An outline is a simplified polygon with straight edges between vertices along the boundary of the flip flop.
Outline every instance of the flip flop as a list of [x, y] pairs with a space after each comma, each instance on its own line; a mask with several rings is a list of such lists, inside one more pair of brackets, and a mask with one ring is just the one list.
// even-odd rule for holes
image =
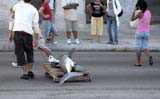
[[149, 58], [149, 65], [152, 66], [153, 64], [153, 59], [151, 55]]
[[134, 64], [134, 66], [139, 67], [143, 66], [140, 64]]

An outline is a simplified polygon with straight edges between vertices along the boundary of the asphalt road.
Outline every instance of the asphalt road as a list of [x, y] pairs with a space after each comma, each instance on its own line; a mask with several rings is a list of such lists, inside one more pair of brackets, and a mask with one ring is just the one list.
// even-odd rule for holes
[[[135, 53], [119, 52], [74, 52], [73, 58], [77, 63], [82, 65], [86, 67], [92, 76], [92, 81], [90, 82], [66, 83], [62, 85], [55, 83], [50, 79], [44, 76], [45, 72], [41, 64], [46, 61], [44, 57], [38, 52], [35, 53], [35, 62], [33, 70], [36, 76], [36, 79], [30, 80], [21, 80], [20, 77], [22, 72], [20, 68], [14, 68], [11, 66], [11, 62], [16, 60], [13, 52], [0, 52], [0, 99], [160, 99], [160, 53], [153, 53], [154, 62], [154, 66], [148, 66], [148, 58], [143, 56], [142, 61], [143, 67], [135, 67], [132, 65], [136, 62]], [[53, 52], [57, 58], [64, 54], [67, 54], [67, 52]]]

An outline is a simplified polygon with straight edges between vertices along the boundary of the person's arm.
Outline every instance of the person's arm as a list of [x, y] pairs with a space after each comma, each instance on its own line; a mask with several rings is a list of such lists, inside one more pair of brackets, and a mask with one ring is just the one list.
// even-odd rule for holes
[[143, 17], [144, 14], [140, 11], [137, 15], [135, 15], [136, 9], [137, 8], [135, 8], [133, 13], [131, 17], [131, 21], [133, 21], [139, 18], [139, 19]]
[[14, 13], [13, 6], [10, 10], [11, 15], [10, 13], [9, 27], [8, 30], [9, 28], [8, 33], [8, 39], [11, 43], [14, 37], [13, 26], [14, 28]]
[[14, 21], [10, 21], [9, 24], [8, 37], [8, 39], [11, 43], [14, 37], [13, 27], [14, 25]]
[[101, 6], [103, 9], [103, 13], [106, 13], [106, 6], [102, 1]]
[[46, 15], [43, 13], [45, 8], [42, 6], [39, 10], [40, 13], [43, 18], [48, 18], [49, 16], [50, 15]]
[[62, 8], [68, 10], [71, 9], [76, 9], [76, 7], [71, 5], [67, 5]]
[[87, 8], [88, 9], [86, 10], [91, 11], [93, 10], [90, 8], [92, 8], [90, 3], [89, 5], [88, 3]]
[[77, 8], [79, 5], [78, 1], [76, 1], [76, 4], [72, 5], [68, 5], [63, 1], [62, 0], [62, 5], [63, 9], [67, 10], [72, 9], [77, 9]]
[[105, 7], [104, 3], [100, 3], [100, 6], [104, 9], [106, 9], [106, 5]]
[[54, 0], [54, 12], [56, 12], [57, 4], [56, 0]]
[[40, 32], [41, 32], [39, 26], [38, 22], [39, 20], [39, 15], [37, 9], [34, 17], [33, 23], [34, 37], [34, 47], [37, 47], [38, 45], [38, 40]]

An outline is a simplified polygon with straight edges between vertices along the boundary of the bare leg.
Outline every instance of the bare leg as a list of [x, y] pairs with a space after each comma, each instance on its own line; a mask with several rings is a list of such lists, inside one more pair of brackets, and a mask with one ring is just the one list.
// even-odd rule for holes
[[21, 79], [29, 80], [27, 79], [29, 79], [28, 70], [28, 64], [24, 65], [21, 67], [23, 71], [23, 76], [22, 74]]
[[145, 49], [144, 52], [145, 55], [149, 57], [149, 63], [151, 67], [153, 64], [153, 57], [150, 55], [149, 50]]
[[150, 55], [149, 50], [145, 49], [144, 52], [145, 55], [149, 57]]
[[77, 39], [78, 37], [78, 32], [77, 31], [73, 31], [74, 39]]
[[70, 39], [71, 33], [72, 32], [66, 32], [67, 36], [67, 39]]
[[55, 39], [54, 33], [53, 35], [51, 32], [51, 43], [53, 43]]
[[96, 35], [91, 35], [92, 39], [91, 37], [91, 43], [93, 43], [95, 41], [96, 37]]
[[51, 56], [51, 52], [46, 48], [37, 48], [39, 49], [45, 53], [48, 58], [50, 54]]
[[101, 36], [98, 36], [98, 43], [101, 43]]
[[21, 67], [24, 73], [24, 74], [28, 74], [28, 64], [27, 64], [25, 65], [24, 65]]
[[136, 53], [137, 57], [137, 64], [141, 64], [141, 51], [137, 51]]
[[29, 63], [28, 66], [28, 71], [27, 69], [28, 72], [32, 71], [32, 63]]

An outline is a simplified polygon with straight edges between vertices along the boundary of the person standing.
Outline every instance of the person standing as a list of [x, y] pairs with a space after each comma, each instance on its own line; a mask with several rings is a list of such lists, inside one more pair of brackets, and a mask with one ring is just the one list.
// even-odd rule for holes
[[[56, 7], [56, 0], [50, 0], [50, 1], [49, 5], [52, 13], [52, 23], [56, 22], [55, 21], [55, 17]], [[55, 33], [50, 33], [50, 41], [54, 43], [52, 44], [57, 44], [58, 43], [55, 38], [55, 35], [52, 35]], [[54, 24], [52, 24], [53, 26], [52, 27], [57, 30]]]
[[14, 16], [14, 23], [13, 27], [14, 37], [15, 49], [15, 53], [17, 58], [17, 62], [20, 67], [21, 65], [21, 67], [23, 71], [23, 76], [22, 74], [21, 79], [25, 79], [26, 80], [30, 78], [34, 78], [35, 77], [33, 72], [32, 71], [32, 66], [34, 61], [33, 56], [34, 56], [33, 49], [33, 33], [35, 33], [34, 40], [34, 46], [37, 46], [38, 44], [39, 24], [38, 26], [39, 17], [38, 10], [37, 12], [36, 8], [31, 5], [31, 1], [33, 0], [24, 0], [24, 2], [16, 4], [13, 8]]
[[[58, 36], [58, 33], [55, 27], [52, 22], [52, 14], [49, 4], [50, 0], [44, 0], [44, 1], [39, 11], [43, 19], [42, 20], [42, 27], [43, 35], [45, 39], [45, 40], [47, 44], [47, 40], [48, 38], [50, 33], [55, 33], [52, 35]], [[48, 46], [51, 50], [52, 41], [50, 45], [49, 43]]]
[[[59, 63], [59, 59], [58, 61], [54, 56], [53, 54], [52, 56], [51, 50], [50, 52], [48, 48], [45, 44], [45, 40], [41, 32], [40, 32], [39, 36], [38, 40], [39, 39], [37, 48], [34, 48], [41, 51], [48, 57], [48, 61], [50, 62], [51, 61], [55, 63]], [[12, 66], [16, 68], [22, 67], [20, 66], [15, 62], [12, 62]], [[53, 60], [50, 60], [51, 59]]]
[[50, 0], [49, 4], [52, 14], [52, 19], [54, 22], [54, 18], [56, 9], [56, 0]]
[[[118, 42], [118, 29], [117, 29], [120, 23], [119, 24], [118, 14], [121, 13], [122, 10], [119, 0], [107, 0], [107, 11], [106, 9], [107, 15], [107, 29], [109, 36], [109, 40], [108, 44], [116, 44], [117, 46]], [[113, 40], [112, 31], [114, 32], [114, 38]]]
[[64, 16], [66, 27], [67, 40], [67, 44], [71, 44], [72, 43], [71, 40], [71, 32], [73, 32], [74, 37], [75, 41], [74, 42], [75, 44], [79, 44], [80, 43], [78, 39], [78, 9], [77, 9], [79, 5], [79, 4], [78, 0], [62, 0], [62, 6], [64, 10]]
[[[135, 36], [136, 40], [136, 45], [137, 49], [136, 53], [137, 57], [137, 63], [133, 65], [136, 66], [140, 66], [138, 67], [142, 66], [141, 63], [141, 53], [144, 52], [144, 53], [149, 59], [149, 65], [152, 66], [153, 64], [153, 59], [150, 53], [149, 52], [148, 47], [149, 49], [149, 45], [150, 29], [151, 17], [151, 13], [147, 8], [147, 2], [144, 0], [139, 0], [136, 5], [136, 7], [132, 15], [131, 20], [132, 21], [133, 21], [137, 19], [139, 19], [139, 21], [136, 32]], [[135, 14], [136, 9], [140, 9], [141, 10], [136, 16]]]
[[87, 5], [87, 9], [91, 11], [92, 11], [91, 24], [91, 33], [92, 39], [93, 41], [92, 42], [96, 39], [96, 36], [98, 36], [98, 42], [101, 43], [101, 38], [103, 31], [104, 25], [104, 21], [103, 16], [105, 13], [106, 8], [104, 4], [104, 3], [99, 0], [95, 0], [95, 1], [90, 3], [90, 4]]

